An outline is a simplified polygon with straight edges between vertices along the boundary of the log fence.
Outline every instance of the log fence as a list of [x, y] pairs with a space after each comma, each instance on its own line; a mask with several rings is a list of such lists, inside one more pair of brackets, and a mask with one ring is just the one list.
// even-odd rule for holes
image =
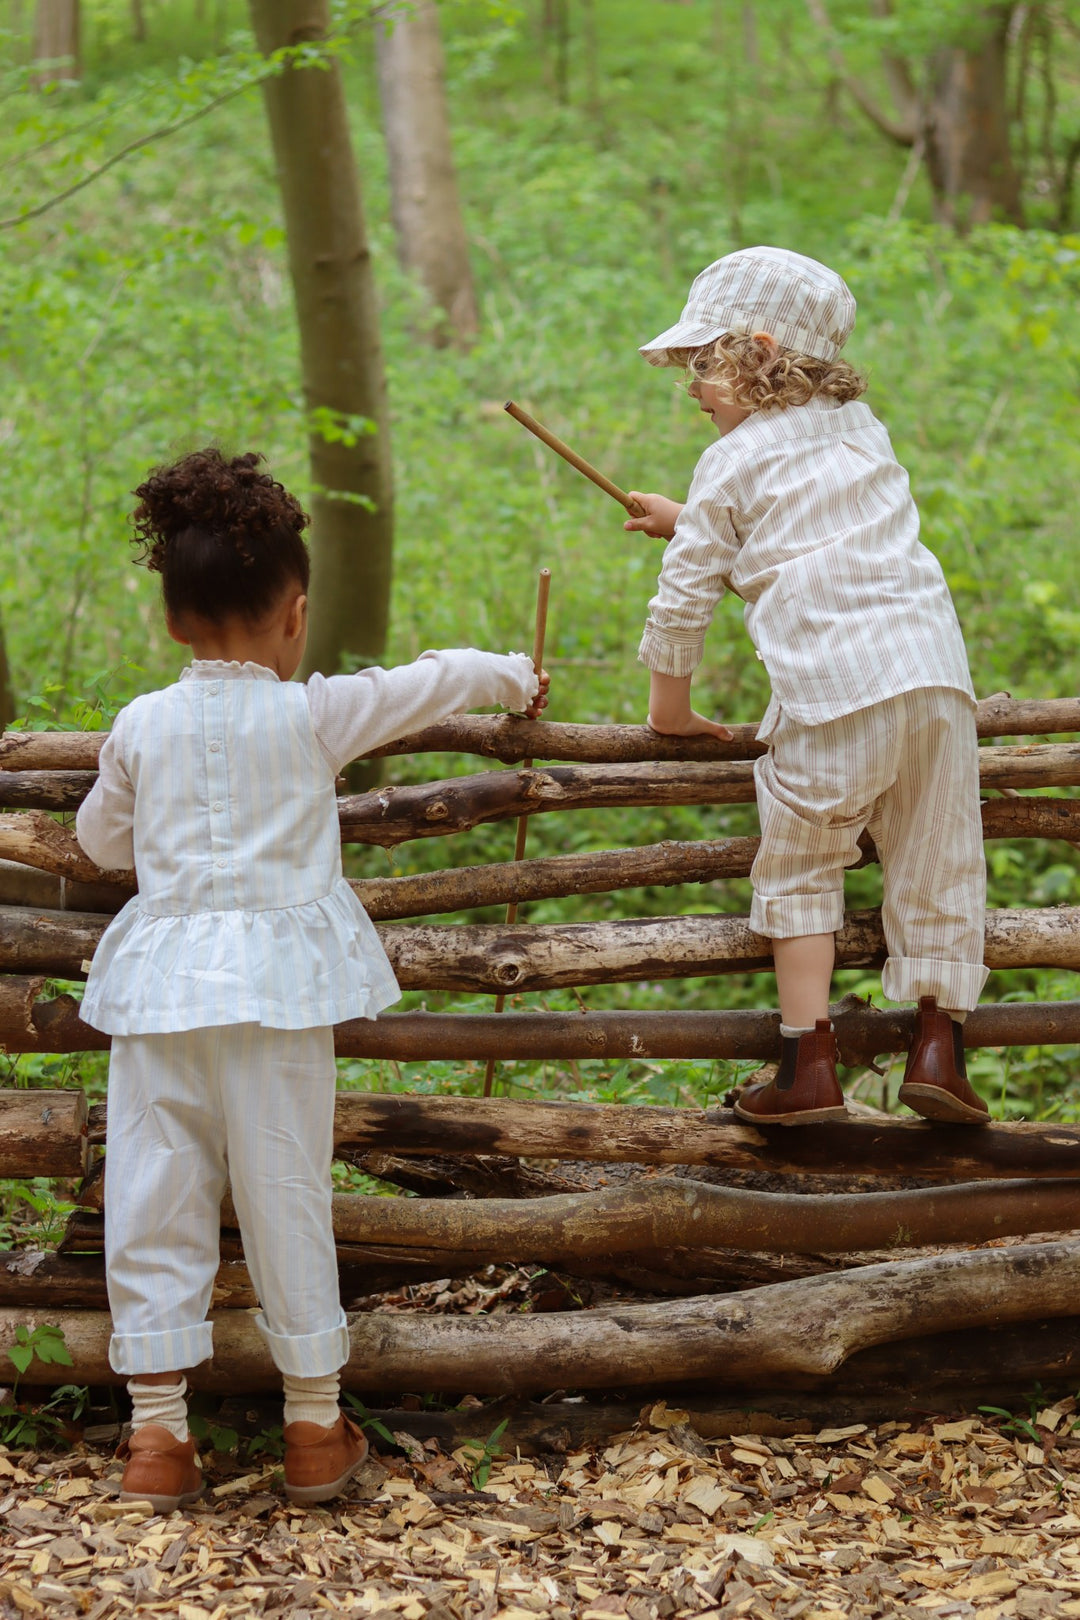
[[[1014, 1123], [963, 1130], [863, 1112], [844, 1124], [797, 1130], [751, 1128], [720, 1103], [707, 1109], [339, 1092], [335, 1155], [420, 1196], [335, 1195], [334, 1228], [353, 1345], [345, 1386], [367, 1392], [422, 1388], [520, 1396], [558, 1388], [723, 1388], [733, 1401], [831, 1399], [846, 1386], [879, 1410], [906, 1409], [967, 1387], [1002, 1393], [1017, 1379], [1076, 1377], [1068, 1332], [1080, 1327], [1080, 1126]], [[634, 889], [714, 884], [747, 876], [759, 841], [742, 834], [354, 880], [404, 988], [487, 995], [769, 971], [771, 948], [719, 900], [716, 912], [622, 919], [538, 925], [431, 921], [450, 912]], [[745, 805], [753, 800], [754, 727], [735, 726], [733, 740], [662, 738], [648, 729], [463, 716], [389, 745], [379, 754], [468, 753], [506, 767], [340, 798], [342, 843], [391, 847], [523, 816], [640, 807]], [[109, 918], [135, 890], [133, 873], [99, 871], [81, 852], [65, 819], [93, 785], [100, 735], [11, 732], [0, 738], [0, 1048], [11, 1054], [103, 1051], [109, 1039], [80, 1022], [77, 998], [49, 986], [48, 978], [80, 979]], [[0, 1351], [20, 1323], [59, 1322], [75, 1367], [33, 1366], [34, 1381], [116, 1382], [108, 1365], [102, 1219], [104, 1105], [88, 1109], [81, 1090], [0, 1090], [0, 1177], [83, 1178], [59, 1251], [21, 1248], [0, 1256]], [[769, 1011], [510, 1011], [503, 1014], [409, 1011], [338, 1026], [338, 1055], [399, 1061], [776, 1059], [779, 1017]], [[1080, 742], [1049, 740], [1080, 732], [1080, 699], [1017, 703], [1001, 693], [978, 706], [984, 837], [1080, 841]], [[503, 1265], [550, 1268], [602, 1302], [568, 1313], [442, 1318], [369, 1308], [378, 1290]], [[255, 1301], [228, 1199], [214, 1302], [216, 1360], [192, 1375], [193, 1386], [235, 1393], [272, 1389], [276, 1377], [248, 1314]], [[1080, 907], [1002, 908], [986, 914], [986, 963], [996, 968], [1080, 968]], [[968, 1048], [1080, 1044], [1080, 1002], [981, 1005], [964, 1026]], [[834, 1009], [842, 1062], [862, 1066], [907, 1048], [912, 1013], [876, 1010], [849, 996]], [[837, 942], [840, 965], [875, 967], [885, 955], [879, 914], [849, 911]], [[859, 864], [877, 860], [864, 836]], [[605, 1305], [613, 1285], [630, 1298]], [[975, 1343], [991, 1358], [980, 1373]]]

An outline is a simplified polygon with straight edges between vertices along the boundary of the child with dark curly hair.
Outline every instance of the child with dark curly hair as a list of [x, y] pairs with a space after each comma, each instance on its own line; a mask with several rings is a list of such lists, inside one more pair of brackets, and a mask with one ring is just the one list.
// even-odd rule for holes
[[256, 1320], [284, 1380], [285, 1494], [298, 1504], [324, 1501], [340, 1491], [362, 1462], [367, 1443], [338, 1407], [339, 1370], [350, 1354], [331, 1226], [331, 1158], [335, 1092], [334, 1023], [378, 1014], [401, 994], [377, 934], [342, 873], [334, 779], [346, 761], [467, 707], [497, 703], [535, 718], [546, 705], [547, 678], [524, 653], [502, 656], [470, 649], [427, 652], [410, 665], [293, 683], [306, 643], [309, 564], [301, 506], [249, 453], [228, 460], [212, 447], [158, 469], [138, 489], [134, 523], [146, 566], [160, 574], [168, 634], [195, 654], [178, 683], [138, 698], [119, 714], [101, 752], [99, 779], [76, 818], [81, 847], [103, 868], [136, 868], [139, 892], [108, 927], [91, 965], [82, 1012], [86, 1021], [111, 1035], [105, 1215], [112, 1368], [130, 1377], [133, 1419], [121, 1494], [168, 1512], [195, 1499], [203, 1486], [187, 1424], [183, 1372], [213, 1354], [208, 1309], [217, 1266], [221, 1199], [229, 1184], [260, 1309]]
[[624, 526], [670, 540], [638, 655], [651, 672], [649, 720], [658, 732], [731, 735], [691, 708], [690, 687], [715, 605], [727, 590], [744, 600], [744, 622], [771, 680], [772, 699], [757, 735], [769, 750], [754, 766], [762, 842], [752, 872], [751, 928], [772, 941], [781, 1016], [782, 1058], [778, 1073], [744, 1088], [735, 1111], [750, 1122], [798, 1125], [845, 1116], [828, 1005], [837, 931], [844, 921], [843, 871], [859, 859], [858, 836], [868, 827], [883, 863], [886, 997], [919, 1002], [900, 1099], [927, 1118], [965, 1124], [985, 1123], [989, 1112], [966, 1078], [961, 1024], [982, 990], [985, 886], [974, 697], [960, 625], [939, 563], [919, 541], [919, 517], [885, 429], [860, 398], [866, 383], [839, 353], [854, 324], [855, 299], [834, 270], [788, 250], [764, 246], [728, 254], [697, 276], [680, 320], [640, 350], [651, 363], [686, 368], [693, 396], [721, 435], [699, 460], [686, 502], [634, 491], [645, 512]]

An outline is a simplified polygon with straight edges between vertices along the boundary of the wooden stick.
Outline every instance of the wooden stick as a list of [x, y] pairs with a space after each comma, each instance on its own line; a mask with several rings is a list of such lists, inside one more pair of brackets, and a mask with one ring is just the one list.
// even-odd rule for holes
[[645, 517], [645, 510], [635, 499], [600, 472], [529, 413], [511, 401], [507, 401], [504, 407], [505, 411], [576, 469], [624, 507], [631, 517]]
[[[543, 568], [539, 571], [534, 635], [533, 656], [534, 669], [539, 677], [543, 667], [544, 648], [551, 574], [549, 569]], [[529, 815], [520, 815], [517, 825], [514, 860], [518, 863], [524, 859]], [[485, 1067], [484, 1096], [491, 1096], [496, 1058], [490, 1057]], [[510, 926], [517, 920], [517, 899], [511, 899], [507, 904], [505, 922]], [[499, 995], [496, 1000], [494, 1012], [501, 1015], [505, 1004], [505, 995]], [[524, 768], [531, 768], [532, 762], [530, 758], [524, 762]]]

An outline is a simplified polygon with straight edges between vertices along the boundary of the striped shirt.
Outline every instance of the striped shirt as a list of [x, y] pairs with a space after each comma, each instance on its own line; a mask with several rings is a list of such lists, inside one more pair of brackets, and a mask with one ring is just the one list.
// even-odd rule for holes
[[496, 655], [468, 649], [425, 654], [413, 664], [291, 684], [260, 664], [197, 660], [174, 686], [138, 698], [119, 715], [101, 751], [98, 782], [78, 812], [76, 834], [89, 857], [104, 868], [135, 868], [140, 890], [107, 928], [94, 957], [81, 1010], [90, 1025], [116, 1035], [156, 1034], [251, 1022], [278, 1029], [314, 1028], [376, 1013], [399, 999], [400, 991], [374, 927], [343, 876], [335, 788], [336, 771], [351, 758], [464, 708], [496, 702], [520, 710], [536, 695], [537, 679], [528, 655]]
[[802, 406], [757, 412], [703, 453], [662, 565], [658, 592], [651, 602], [638, 657], [650, 670], [674, 676], [689, 676], [702, 659], [705, 635], [717, 602], [726, 591], [743, 599], [745, 625], [769, 674], [774, 695], [761, 734], [774, 724], [777, 706], [804, 724], [820, 724], [921, 687], [956, 688], [974, 699], [962, 633], [939, 562], [918, 540], [919, 522], [906, 473], [896, 460], [887, 432], [865, 403], [816, 400]]

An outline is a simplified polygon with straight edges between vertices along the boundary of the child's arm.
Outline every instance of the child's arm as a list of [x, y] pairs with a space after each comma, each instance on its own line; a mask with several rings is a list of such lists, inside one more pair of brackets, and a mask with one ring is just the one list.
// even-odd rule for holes
[[123, 763], [119, 716], [111, 733], [105, 740], [100, 753], [98, 780], [78, 811], [76, 819], [76, 837], [84, 852], [101, 868], [107, 870], [129, 870], [134, 867], [133, 825], [135, 798], [134, 788]]
[[388, 669], [371, 668], [350, 676], [312, 676], [305, 686], [313, 723], [322, 750], [335, 770], [357, 757], [393, 740], [470, 708], [497, 703], [535, 719], [546, 705], [549, 679], [544, 671], [538, 677], [528, 654], [499, 655], [471, 649], [427, 651], [413, 663]]
[[685, 736], [707, 734], [731, 741], [733, 734], [728, 728], [697, 713], [692, 709], [690, 700], [691, 676], [672, 676], [650, 671], [650, 697], [648, 723], [651, 728], [659, 733]]
[[629, 518], [623, 525], [625, 531], [640, 531], [651, 537], [669, 539], [673, 537], [677, 521], [683, 509], [682, 504], [656, 493], [646, 493], [631, 491], [631, 495], [644, 509], [644, 516], [639, 518]]

